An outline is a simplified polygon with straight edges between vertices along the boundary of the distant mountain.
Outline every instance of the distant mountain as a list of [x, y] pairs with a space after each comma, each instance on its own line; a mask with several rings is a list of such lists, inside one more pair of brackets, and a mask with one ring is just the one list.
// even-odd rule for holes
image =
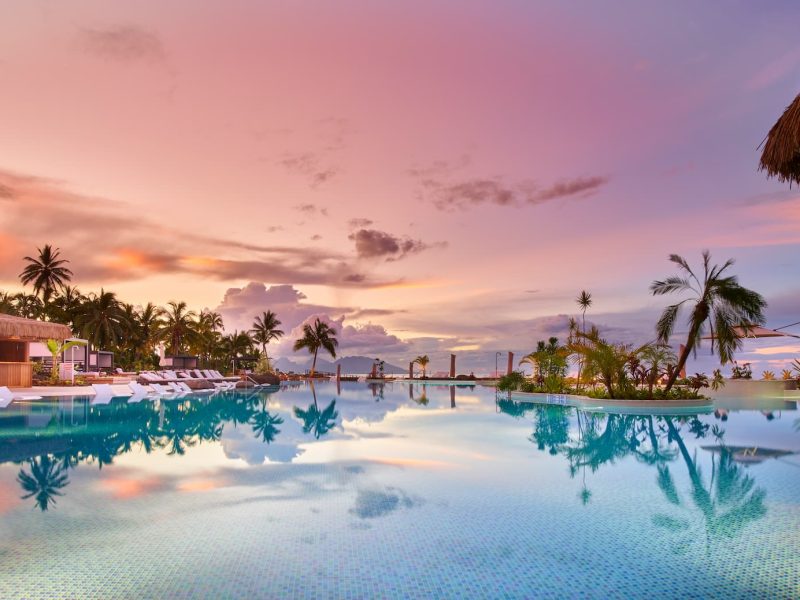
[[[338, 359], [334, 362], [329, 361], [318, 357], [316, 367], [317, 371], [335, 373], [337, 364], [341, 364], [342, 374], [366, 374], [371, 371], [374, 360], [373, 358], [362, 356], [349, 356]], [[311, 369], [312, 359], [295, 361], [282, 357], [273, 361], [273, 365], [278, 369], [285, 372], [303, 373]], [[385, 363], [384, 368], [384, 374], [402, 374], [407, 373], [405, 369], [389, 363]]]

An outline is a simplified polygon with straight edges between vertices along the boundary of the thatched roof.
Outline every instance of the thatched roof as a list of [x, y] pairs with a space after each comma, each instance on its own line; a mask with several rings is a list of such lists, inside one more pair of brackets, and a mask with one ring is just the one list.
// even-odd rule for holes
[[800, 184], [800, 95], [798, 95], [771, 129], [765, 139], [764, 148], [760, 161], [759, 170], [765, 170], [769, 177], [777, 177], [779, 181]]
[[38, 341], [45, 341], [49, 339], [64, 340], [73, 336], [70, 328], [65, 325], [54, 323], [35, 320], [4, 314], [0, 314], [0, 339], [17, 338], [25, 340]]

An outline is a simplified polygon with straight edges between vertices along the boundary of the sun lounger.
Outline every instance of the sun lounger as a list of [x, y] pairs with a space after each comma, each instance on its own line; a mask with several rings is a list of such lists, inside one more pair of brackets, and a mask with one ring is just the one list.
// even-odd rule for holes
[[150, 383], [150, 386], [160, 398], [165, 399], [172, 399], [177, 397], [177, 395], [174, 391], [162, 384], [153, 382], [155, 383]]
[[96, 405], [108, 404], [115, 396], [119, 396], [109, 384], [91, 384], [95, 394], [89, 404]]
[[6, 408], [13, 400], [38, 400], [43, 398], [41, 396], [27, 395], [21, 395], [12, 393], [8, 387], [4, 386], [0, 386], [0, 408]]
[[145, 399], [152, 399], [156, 396], [153, 392], [146, 387], [136, 382], [130, 382], [128, 385], [131, 390], [134, 394], [128, 399], [128, 403], [134, 403], [139, 402]]

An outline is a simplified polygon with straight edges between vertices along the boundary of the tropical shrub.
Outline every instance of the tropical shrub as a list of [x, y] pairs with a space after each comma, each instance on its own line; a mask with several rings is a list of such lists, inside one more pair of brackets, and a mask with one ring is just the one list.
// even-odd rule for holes
[[766, 381], [772, 381], [776, 379], [774, 371], [766, 370], [762, 372], [762, 379]]

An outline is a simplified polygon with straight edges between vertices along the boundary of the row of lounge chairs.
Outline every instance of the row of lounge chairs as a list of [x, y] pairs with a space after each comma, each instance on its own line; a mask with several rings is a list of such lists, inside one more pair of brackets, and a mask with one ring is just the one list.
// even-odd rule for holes
[[162, 384], [167, 383], [174, 383], [191, 381], [204, 382], [215, 384], [219, 383], [234, 384], [240, 381], [240, 377], [226, 377], [216, 370], [201, 369], [194, 369], [182, 371], [166, 370], [158, 372], [144, 371], [139, 374], [139, 378], [145, 381], [149, 384], [154, 383]]
[[212, 388], [198, 389], [192, 389], [185, 382], [151, 383], [147, 386], [131, 381], [128, 386], [132, 394], [119, 394], [110, 384], [91, 384], [95, 394], [91, 401], [93, 405], [110, 403], [113, 398], [126, 397], [129, 404], [145, 400], [152, 400], [159, 399], [166, 400], [182, 398], [192, 395], [214, 394], [219, 392], [232, 390], [235, 386], [230, 383], [219, 383]]

